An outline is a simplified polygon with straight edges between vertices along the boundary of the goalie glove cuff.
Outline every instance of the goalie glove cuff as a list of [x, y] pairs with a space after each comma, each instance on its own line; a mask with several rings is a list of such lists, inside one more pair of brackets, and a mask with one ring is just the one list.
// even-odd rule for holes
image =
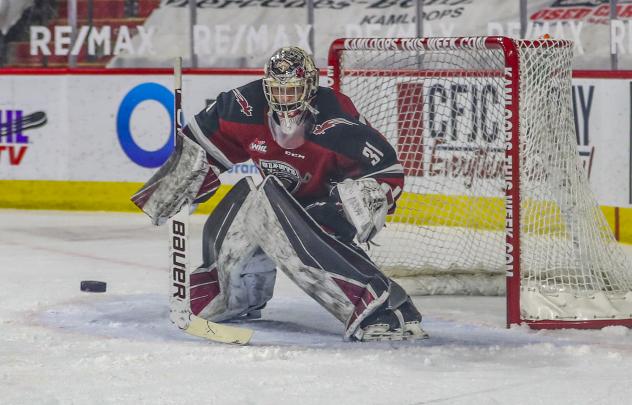
[[132, 201], [148, 215], [154, 225], [161, 225], [178, 212], [183, 205], [201, 201], [212, 194], [219, 186], [219, 179], [207, 161], [205, 151], [193, 141], [179, 133], [176, 139], [176, 147], [168, 160], [132, 198]]

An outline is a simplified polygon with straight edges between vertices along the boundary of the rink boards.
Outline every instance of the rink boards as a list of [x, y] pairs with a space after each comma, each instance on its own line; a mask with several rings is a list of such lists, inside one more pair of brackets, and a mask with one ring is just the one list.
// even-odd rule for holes
[[[131, 70], [71, 72], [44, 70], [35, 76], [32, 71], [6, 71], [0, 84], [0, 120], [7, 129], [0, 138], [0, 207], [130, 211], [135, 210], [128, 197], [168, 158], [170, 151], [173, 94], [171, 90], [171, 72], [164, 70]], [[630, 207], [630, 100], [632, 96], [632, 72], [624, 73], [616, 77], [597, 76], [574, 79], [573, 94], [579, 146], [594, 148], [591, 176], [591, 185], [610, 222], [614, 223], [612, 206]], [[213, 70], [207, 71], [185, 72], [183, 85], [185, 120], [205, 107], [219, 93], [260, 77], [260, 71]], [[239, 178], [257, 173], [253, 164], [239, 164], [223, 178], [225, 185], [214, 199], [200, 208], [199, 212], [209, 213], [214, 203]], [[445, 205], [457, 210], [460, 205], [468, 211], [478, 200], [457, 196], [427, 196], [432, 199], [445, 198]], [[424, 224], [423, 198], [405, 196], [399, 203], [403, 208], [417, 203], [415, 222]], [[626, 210], [621, 210], [621, 224], [628, 222]], [[503, 226], [501, 217], [497, 226]]]

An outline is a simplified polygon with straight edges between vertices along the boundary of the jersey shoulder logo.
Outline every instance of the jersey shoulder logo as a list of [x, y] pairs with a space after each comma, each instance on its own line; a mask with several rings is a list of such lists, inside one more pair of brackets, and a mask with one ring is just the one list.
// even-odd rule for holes
[[334, 118], [325, 121], [322, 123], [315, 126], [313, 132], [314, 135], [321, 135], [325, 133], [329, 129], [337, 125], [341, 124], [346, 125], [353, 126], [358, 124], [343, 118]]
[[246, 116], [251, 117], [252, 115], [253, 107], [249, 104], [248, 100], [244, 97], [238, 89], [232, 89], [233, 92], [237, 101], [241, 108], [241, 112]]

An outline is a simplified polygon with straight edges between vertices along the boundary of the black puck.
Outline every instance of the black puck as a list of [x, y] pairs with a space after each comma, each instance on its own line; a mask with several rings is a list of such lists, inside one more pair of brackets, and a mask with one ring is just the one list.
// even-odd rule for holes
[[106, 282], [89, 280], [83, 280], [85, 281], [81, 281], [80, 286], [81, 291], [88, 292], [105, 292], [106, 290]]

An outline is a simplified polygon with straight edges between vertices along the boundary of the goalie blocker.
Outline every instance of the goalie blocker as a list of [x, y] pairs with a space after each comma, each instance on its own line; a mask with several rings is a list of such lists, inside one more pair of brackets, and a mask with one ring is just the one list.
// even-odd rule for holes
[[428, 337], [420, 326], [421, 316], [404, 290], [380, 271], [361, 249], [352, 244], [345, 244], [323, 231], [303, 208], [283, 187], [279, 180], [270, 175], [256, 190], [249, 179], [242, 179], [222, 201], [209, 217], [204, 230], [204, 264], [192, 274], [191, 303], [193, 313], [214, 322], [235, 318], [260, 310], [272, 296], [276, 268], [281, 270], [304, 291], [345, 324], [345, 338], [351, 340], [396, 340], [419, 339]]

